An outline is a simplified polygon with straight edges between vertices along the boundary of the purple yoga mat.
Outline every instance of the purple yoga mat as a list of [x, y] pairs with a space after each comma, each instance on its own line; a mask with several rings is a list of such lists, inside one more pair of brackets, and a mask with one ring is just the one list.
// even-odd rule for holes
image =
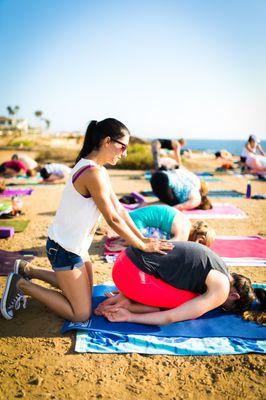
[[34, 255], [26, 252], [25, 251], [11, 252], [3, 250], [0, 250], [0, 275], [5, 276], [6, 276], [11, 272], [13, 271], [14, 266], [14, 262], [18, 259], [23, 259], [26, 261], [32, 261], [34, 257]]
[[5, 190], [1, 193], [0, 194], [1, 197], [7, 197], [18, 196], [22, 196], [31, 195], [33, 189], [29, 188], [18, 188], [14, 189], [7, 189]]

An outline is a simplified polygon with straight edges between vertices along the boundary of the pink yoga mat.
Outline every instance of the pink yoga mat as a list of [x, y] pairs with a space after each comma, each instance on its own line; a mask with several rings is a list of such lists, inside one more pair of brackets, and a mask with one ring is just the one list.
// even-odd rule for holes
[[215, 252], [222, 257], [233, 258], [247, 258], [266, 259], [266, 239], [259, 236], [218, 236], [211, 248]]
[[191, 219], [239, 219], [246, 218], [247, 216], [242, 210], [232, 204], [228, 203], [213, 203], [213, 208], [210, 210], [200, 210], [198, 209], [194, 210], [190, 210], [182, 211]]

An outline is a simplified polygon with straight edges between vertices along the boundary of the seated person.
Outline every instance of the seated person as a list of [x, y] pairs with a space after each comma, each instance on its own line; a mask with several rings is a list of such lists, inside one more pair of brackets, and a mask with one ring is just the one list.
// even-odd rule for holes
[[[153, 157], [154, 167], [156, 170], [160, 168], [162, 166], [161, 162], [160, 151], [162, 150], [173, 151], [173, 158], [175, 162], [175, 167], [178, 166], [182, 165], [181, 154], [181, 149], [185, 144], [185, 140], [181, 138], [181, 139], [177, 140], [161, 139], [154, 140], [151, 145], [152, 147], [152, 153]], [[165, 154], [163, 155], [165, 156], [169, 156], [169, 153]]]
[[6, 178], [9, 178], [21, 175], [25, 175], [27, 172], [27, 168], [25, 164], [21, 161], [17, 160], [12, 160], [4, 162], [0, 165], [0, 176], [2, 176]]
[[[198, 318], [207, 312], [220, 306], [225, 311], [239, 312], [250, 308], [252, 303], [257, 296], [261, 299], [261, 290], [265, 296], [265, 290], [261, 289], [253, 289], [249, 279], [236, 273], [229, 273], [223, 260], [216, 254], [208, 248], [197, 243], [189, 242], [175, 242], [173, 250], [164, 255], [153, 253], [146, 253], [131, 246], [124, 250], [115, 263], [113, 269], [113, 279], [120, 292], [116, 295], [112, 294], [95, 309], [95, 314], [105, 316], [110, 322], [129, 322], [156, 325], [164, 325], [176, 322]], [[265, 307], [265, 297], [263, 306]]]
[[44, 181], [44, 182], [51, 183], [58, 183], [65, 182], [69, 175], [71, 170], [69, 167], [63, 164], [54, 163], [50, 163], [43, 166], [40, 171], [40, 174]]
[[149, 228], [153, 228], [158, 229], [166, 234], [166, 238], [175, 241], [194, 241], [209, 246], [215, 241], [215, 231], [204, 221], [196, 221], [192, 226], [187, 216], [175, 208], [165, 205], [152, 205], [150, 206], [142, 207], [129, 212], [129, 214], [135, 224], [144, 236], [149, 232]]
[[241, 155], [240, 159], [242, 163], [245, 163], [248, 156], [252, 155], [252, 154], [256, 155], [257, 153], [257, 151], [260, 155], [265, 156], [265, 154], [260, 144], [260, 140], [254, 135], [250, 135], [241, 153]]
[[38, 163], [31, 157], [25, 154], [17, 153], [19, 154], [13, 154], [12, 159], [13, 160], [17, 160], [23, 162], [27, 169], [27, 174], [28, 176], [32, 176], [36, 174], [38, 167]]
[[153, 174], [150, 181], [154, 194], [158, 197], [160, 201], [181, 210], [186, 210], [198, 208], [206, 210], [212, 208], [211, 203], [207, 197], [208, 190], [205, 181], [200, 181], [199, 177], [182, 166], [177, 169], [169, 171], [158, 171]]

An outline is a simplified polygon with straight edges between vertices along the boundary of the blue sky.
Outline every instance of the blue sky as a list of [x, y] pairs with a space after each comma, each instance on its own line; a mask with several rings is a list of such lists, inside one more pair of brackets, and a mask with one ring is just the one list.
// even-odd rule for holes
[[51, 131], [83, 130], [90, 119], [99, 120], [110, 116], [119, 119], [127, 125], [134, 135], [148, 138], [155, 137], [174, 137], [222, 139], [244, 139], [253, 132], [266, 140], [266, 0], [260, 0], [105, 0], [92, 1], [78, 0], [0, 0], [1, 91], [0, 102], [0, 115], [6, 115], [6, 106], [20, 105], [19, 116], [28, 118], [34, 125], [34, 111], [42, 110], [45, 117], [51, 120]]

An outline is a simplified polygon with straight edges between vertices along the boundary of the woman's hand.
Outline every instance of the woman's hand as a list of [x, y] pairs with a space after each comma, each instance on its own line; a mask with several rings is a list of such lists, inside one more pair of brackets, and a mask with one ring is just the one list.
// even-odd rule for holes
[[118, 309], [114, 309], [111, 311], [102, 312], [102, 315], [106, 318], [111, 322], [130, 322], [130, 315], [131, 315], [130, 311], [127, 310], [123, 308], [116, 308]]
[[167, 251], [171, 251], [173, 248], [174, 247], [172, 243], [168, 241], [164, 240], [160, 240], [152, 238], [145, 238], [149, 240], [145, 240], [144, 245], [143, 251], [148, 252], [156, 252], [162, 254], [167, 254]]

